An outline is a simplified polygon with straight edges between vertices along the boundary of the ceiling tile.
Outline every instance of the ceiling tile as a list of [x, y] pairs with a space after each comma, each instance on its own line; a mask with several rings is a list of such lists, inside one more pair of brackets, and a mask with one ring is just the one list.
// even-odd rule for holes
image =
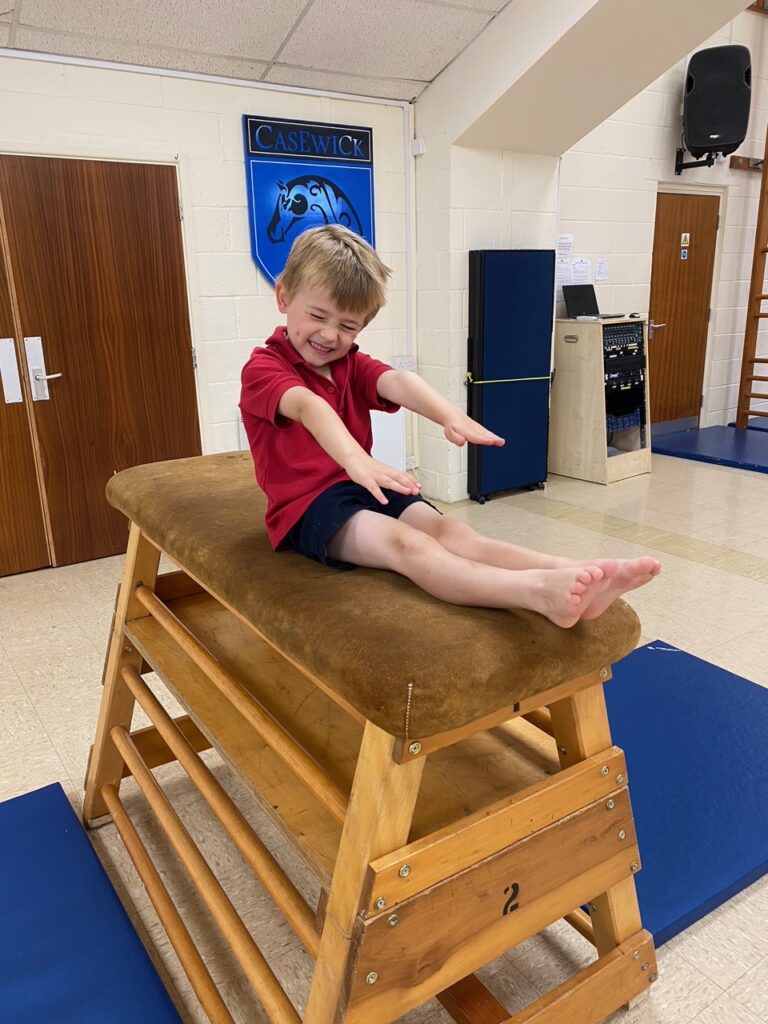
[[122, 40], [135, 44], [149, 44], [208, 53], [222, 54], [254, 60], [271, 59], [306, 4], [304, 0], [206, 0], [191, 5], [188, 0], [134, 0], [130, 3], [93, 0], [23, 0], [21, 22], [29, 26]]
[[290, 64], [332, 71], [342, 69], [350, 73], [431, 81], [482, 29], [493, 16], [487, 13], [430, 4], [415, 0], [316, 0], [280, 54], [280, 60]]
[[255, 81], [259, 80], [268, 64], [235, 58], [173, 50], [157, 46], [144, 46], [136, 44], [39, 30], [21, 26], [17, 30], [15, 45], [17, 49], [95, 59], [156, 68], [166, 68]]
[[373, 78], [299, 68], [278, 64], [271, 68], [264, 81], [279, 84], [366, 96], [402, 100], [409, 100], [415, 98], [427, 83], [398, 79]]

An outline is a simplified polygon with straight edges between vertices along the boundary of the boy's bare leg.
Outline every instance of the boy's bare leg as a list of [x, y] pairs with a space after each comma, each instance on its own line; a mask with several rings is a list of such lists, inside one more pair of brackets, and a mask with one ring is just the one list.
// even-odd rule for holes
[[604, 588], [604, 572], [597, 566], [573, 566], [560, 568], [511, 570], [480, 563], [455, 554], [430, 535], [407, 524], [372, 511], [362, 511], [355, 514], [329, 541], [327, 549], [331, 557], [361, 566], [393, 570], [406, 576], [423, 589], [441, 600], [460, 605], [500, 608], [521, 608], [539, 612], [558, 625], [567, 628], [575, 624], [588, 604]]
[[662, 570], [659, 561], [649, 556], [631, 559], [611, 559], [597, 558], [590, 562], [583, 562], [546, 554], [481, 535], [466, 524], [439, 513], [426, 503], [418, 502], [408, 507], [400, 517], [400, 521], [426, 532], [453, 553], [474, 561], [509, 569], [554, 568], [595, 565], [604, 570], [604, 585], [593, 593], [588, 608], [583, 608], [581, 617], [588, 619], [597, 617], [620, 595], [650, 582]]

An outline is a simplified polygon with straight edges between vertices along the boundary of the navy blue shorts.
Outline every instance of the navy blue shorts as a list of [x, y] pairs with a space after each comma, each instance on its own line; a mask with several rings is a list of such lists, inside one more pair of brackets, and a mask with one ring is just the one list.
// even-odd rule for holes
[[293, 526], [284, 539], [284, 545], [331, 568], [347, 570], [357, 568], [354, 564], [330, 558], [326, 550], [328, 540], [354, 515], [361, 510], [370, 510], [397, 520], [411, 504], [425, 500], [419, 495], [407, 495], [388, 489], [382, 489], [389, 502], [383, 506], [367, 489], [356, 483], [348, 480], [339, 482], [320, 494], [310, 505], [300, 520]]

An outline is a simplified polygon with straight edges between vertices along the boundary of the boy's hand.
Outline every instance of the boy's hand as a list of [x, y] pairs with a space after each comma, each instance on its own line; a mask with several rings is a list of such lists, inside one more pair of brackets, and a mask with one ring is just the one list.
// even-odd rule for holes
[[500, 446], [505, 445], [505, 440], [487, 429], [459, 410], [455, 411], [443, 424], [445, 436], [451, 442], [460, 447], [467, 442], [483, 445]]
[[381, 504], [388, 504], [388, 500], [382, 492], [382, 487], [404, 494], [418, 494], [421, 488], [420, 483], [408, 474], [386, 464], [382, 463], [363, 453], [350, 456], [344, 463], [344, 468], [351, 480], [366, 488]]

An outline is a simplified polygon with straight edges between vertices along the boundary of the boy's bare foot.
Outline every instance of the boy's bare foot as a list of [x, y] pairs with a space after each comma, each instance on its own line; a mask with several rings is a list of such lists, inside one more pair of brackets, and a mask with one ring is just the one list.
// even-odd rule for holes
[[661, 564], [649, 555], [634, 559], [622, 559], [598, 560], [595, 564], [603, 569], [603, 579], [584, 594], [580, 603], [580, 618], [590, 620], [599, 616], [621, 595], [648, 583], [661, 572]]
[[593, 598], [592, 591], [596, 588], [601, 589], [605, 587], [604, 570], [595, 563], [585, 566], [576, 566], [553, 569], [524, 570], [530, 585], [525, 606], [543, 615], [555, 624], [563, 628], [569, 628], [576, 624], [582, 616], [584, 603], [590, 604]]

